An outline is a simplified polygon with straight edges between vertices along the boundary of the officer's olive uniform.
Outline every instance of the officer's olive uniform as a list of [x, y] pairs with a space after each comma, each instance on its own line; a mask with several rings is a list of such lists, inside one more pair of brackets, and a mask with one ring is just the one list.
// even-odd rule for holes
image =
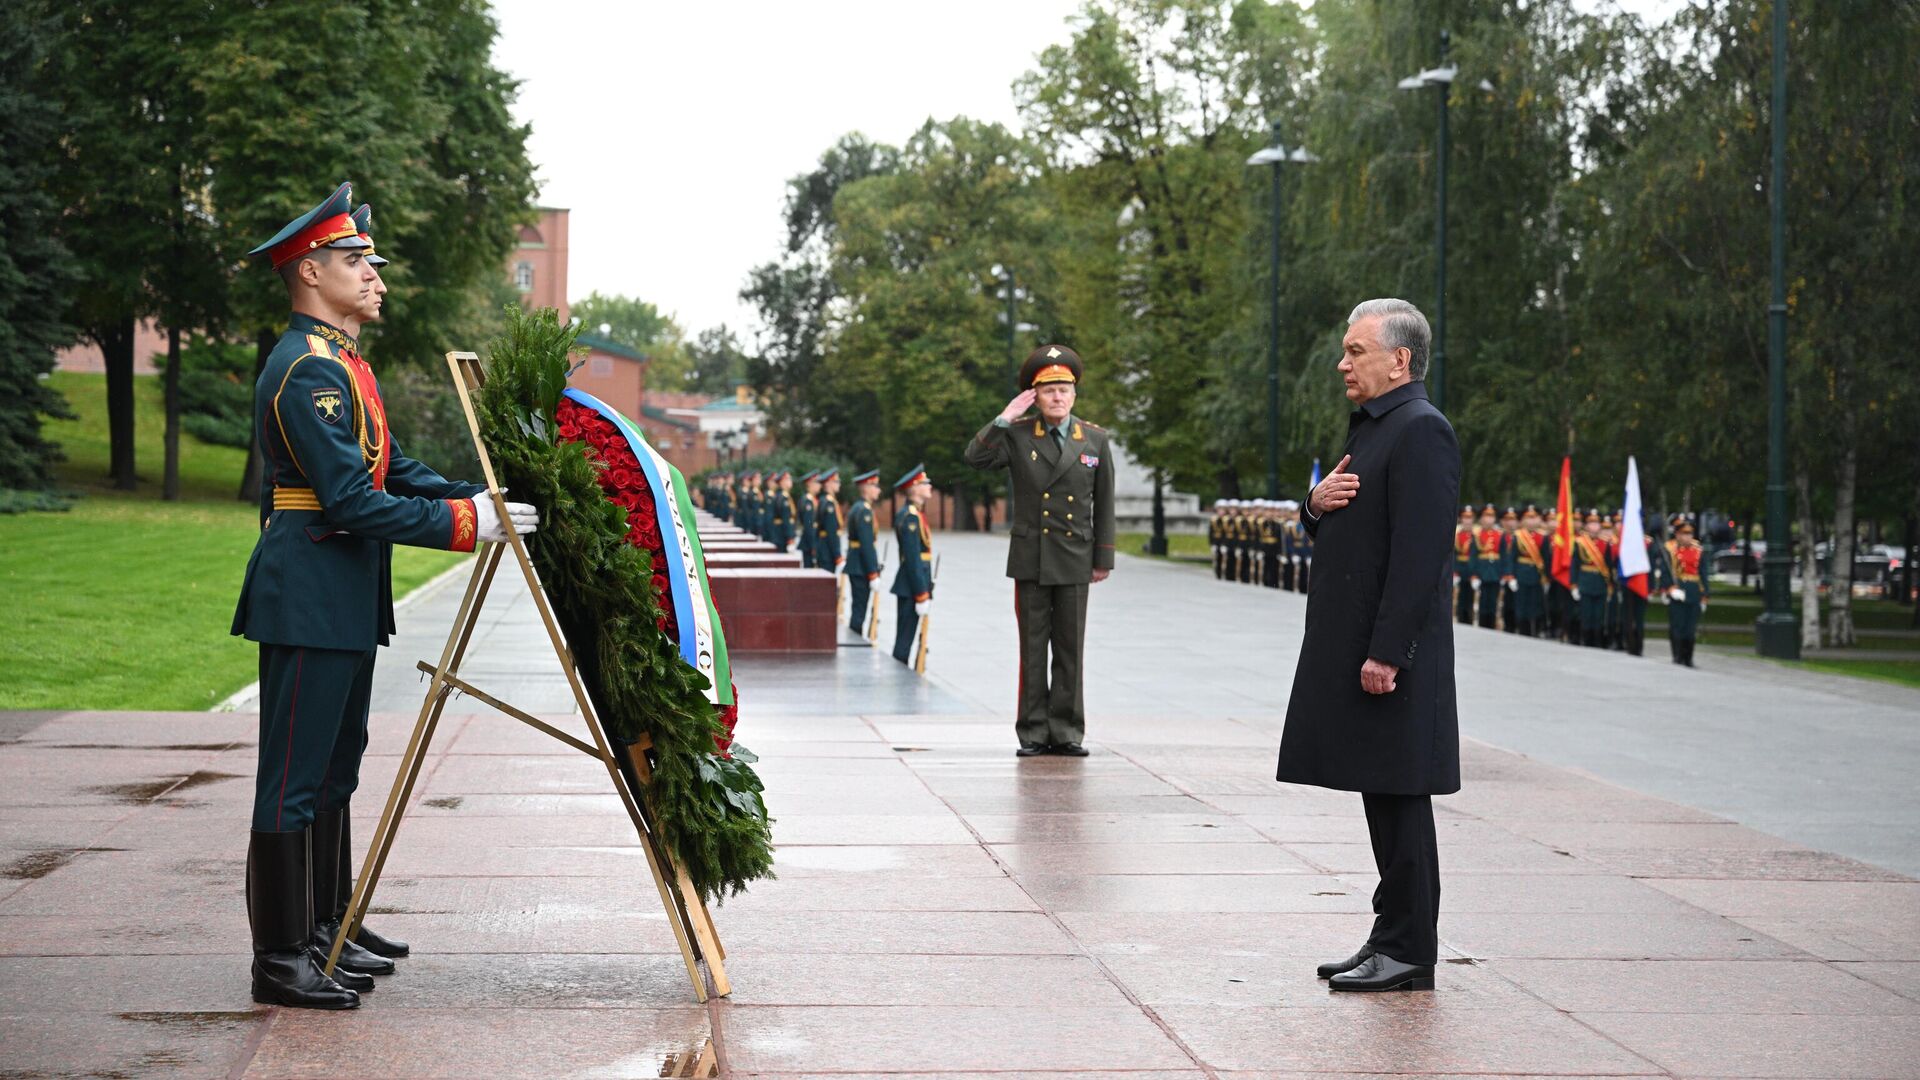
[[[803, 492], [796, 500], [798, 515], [798, 550], [801, 556], [803, 568], [814, 568], [816, 564], [816, 547], [815, 516], [818, 510], [820, 498], [808, 493]], [[830, 563], [826, 568], [831, 569]]]
[[797, 513], [794, 501], [789, 493], [776, 487], [769, 494], [769, 539], [779, 551], [785, 552], [794, 539], [794, 526]]
[[484, 488], [446, 480], [425, 465], [401, 455], [388, 430], [377, 382], [350, 337], [338, 329], [297, 312], [268, 360], [255, 388], [255, 425], [263, 458], [262, 531], [247, 568], [231, 631], [260, 644], [260, 731], [253, 829], [263, 832], [295, 832], [308, 826], [316, 810], [342, 807], [355, 788], [367, 738], [366, 723], [375, 651], [394, 630], [390, 574], [392, 543], [462, 551], [473, 551], [477, 534], [472, 498]]
[[845, 518], [837, 499], [823, 493], [815, 518], [812, 538], [817, 566], [830, 572], [835, 570], [837, 562], [842, 557], [841, 539]]
[[863, 500], [855, 502], [847, 516], [847, 547], [844, 571], [848, 579], [850, 598], [850, 627], [857, 633], [863, 632], [871, 593], [871, 578], [882, 572], [875, 544], [875, 520], [871, 505]]
[[1088, 590], [1093, 570], [1114, 567], [1115, 525], [1113, 511], [1114, 466], [1106, 431], [1070, 415], [1056, 432], [1036, 415], [1012, 422], [997, 418], [971, 440], [963, 456], [975, 469], [1007, 469], [1013, 479], [1007, 576], [1014, 579], [1021, 662], [1016, 723], [1017, 738], [1022, 742], [1056, 746], [1082, 743], [1085, 727], [1081, 664]]

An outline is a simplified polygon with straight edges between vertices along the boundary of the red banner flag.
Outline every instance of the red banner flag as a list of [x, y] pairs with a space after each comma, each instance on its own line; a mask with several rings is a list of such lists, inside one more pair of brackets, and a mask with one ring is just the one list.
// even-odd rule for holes
[[1551, 576], [1565, 588], [1572, 589], [1572, 567], [1573, 543], [1576, 530], [1571, 489], [1571, 461], [1570, 455], [1563, 458], [1557, 504], [1557, 525], [1553, 541]]

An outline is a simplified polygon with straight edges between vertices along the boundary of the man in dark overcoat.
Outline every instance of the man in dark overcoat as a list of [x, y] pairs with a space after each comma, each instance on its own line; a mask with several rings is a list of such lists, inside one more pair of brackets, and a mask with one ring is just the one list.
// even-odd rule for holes
[[1279, 753], [1278, 780], [1361, 792], [1380, 880], [1373, 899], [1376, 918], [1369, 939], [1353, 957], [1318, 969], [1335, 990], [1431, 990], [1437, 957], [1438, 859], [1431, 796], [1459, 790], [1460, 774], [1450, 606], [1453, 520], [1461, 472], [1458, 444], [1449, 422], [1429, 401], [1425, 385], [1431, 331], [1419, 309], [1400, 299], [1363, 302], [1351, 314], [1339, 369], [1354, 410], [1342, 461], [1310, 494], [1302, 522], [1316, 542], [1305, 632]]

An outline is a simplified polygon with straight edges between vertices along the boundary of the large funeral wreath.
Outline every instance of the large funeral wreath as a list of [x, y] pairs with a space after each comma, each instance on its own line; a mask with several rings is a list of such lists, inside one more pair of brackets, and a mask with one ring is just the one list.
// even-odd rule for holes
[[619, 427], [565, 396], [577, 329], [560, 324], [552, 308], [526, 314], [510, 306], [506, 332], [491, 345], [486, 381], [475, 401], [481, 430], [502, 484], [540, 510], [541, 525], [527, 545], [596, 711], [610, 736], [630, 744], [648, 736], [656, 759], [645, 793], [664, 843], [705, 898], [716, 900], [741, 891], [754, 879], [771, 876], [771, 830], [752, 753], [730, 739], [738, 711], [729, 685], [718, 706], [709, 696], [710, 679], [683, 659], [680, 635], [662, 568], [660, 510], [639, 471], [638, 452]]

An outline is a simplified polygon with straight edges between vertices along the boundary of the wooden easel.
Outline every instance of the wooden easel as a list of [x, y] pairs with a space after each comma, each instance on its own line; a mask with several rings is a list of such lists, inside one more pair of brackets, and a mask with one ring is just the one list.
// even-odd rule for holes
[[[351, 897], [346, 916], [329, 953], [325, 970], [331, 974], [348, 936], [358, 931], [388, 856], [446, 702], [455, 691], [465, 693], [603, 763], [639, 837], [655, 885], [679, 947], [698, 1002], [706, 1002], [710, 991], [700, 966], [703, 960], [715, 995], [731, 994], [724, 953], [708, 910], [688, 876], [665, 847], [643, 790], [651, 782], [650, 740], [625, 747], [620, 757], [611, 749], [521, 537], [509, 531], [509, 543], [483, 545], [437, 666], [421, 660], [416, 666], [431, 677], [427, 693]], [[466, 682], [458, 673], [498, 566], [509, 549], [518, 564], [593, 742], [585, 742]], [[489, 493], [502, 522], [509, 517], [477, 420], [471, 392], [484, 383], [484, 371], [474, 353], [449, 352], [447, 358]]]

